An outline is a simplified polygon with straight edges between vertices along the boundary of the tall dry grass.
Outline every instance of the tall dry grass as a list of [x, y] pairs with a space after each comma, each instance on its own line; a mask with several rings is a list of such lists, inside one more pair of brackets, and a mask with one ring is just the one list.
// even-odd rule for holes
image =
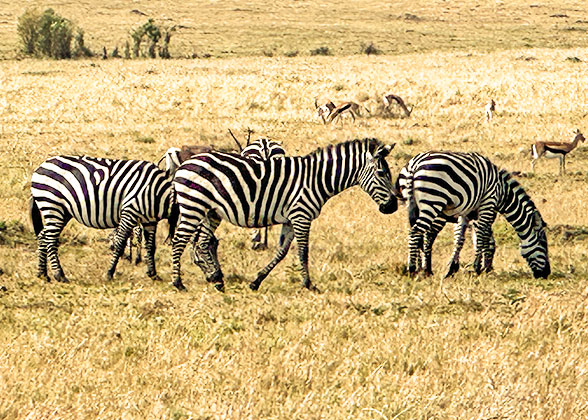
[[[586, 299], [588, 295], [586, 252], [586, 145], [568, 156], [568, 176], [557, 176], [557, 161], [539, 161], [536, 175], [529, 174], [530, 145], [533, 140], [571, 140], [574, 127], [585, 131], [586, 65], [565, 60], [569, 56], [588, 57], [588, 49], [531, 50], [488, 53], [436, 53], [369, 57], [270, 58], [175, 61], [81, 61], [61, 63], [28, 60], [0, 62], [0, 197], [5, 228], [0, 233], [0, 284], [7, 289], [0, 292], [0, 418], [160, 418], [233, 419], [340, 418], [375, 419], [582, 418], [587, 416]], [[225, 295], [213, 290], [185, 255], [183, 270], [188, 293], [177, 293], [167, 282], [171, 277], [170, 248], [158, 242], [157, 265], [164, 282], [155, 284], [145, 277], [145, 269], [122, 261], [112, 284], [103, 280], [109, 257], [104, 233], [71, 223], [62, 236], [61, 261], [72, 284], [43, 283], [36, 279], [35, 247], [27, 214], [31, 172], [49, 155], [79, 152], [103, 157], [157, 159], [168, 146], [209, 142], [222, 148], [233, 144], [226, 129], [242, 133], [247, 127], [281, 141], [291, 154], [304, 154], [331, 143], [368, 135], [398, 144], [388, 161], [394, 174], [415, 153], [433, 148], [483, 152], [499, 165], [525, 175], [520, 180], [548, 222], [553, 275], [547, 280], [535, 281], [519, 254], [517, 237], [501, 218], [495, 225], [497, 251], [494, 273], [476, 277], [467, 266], [451, 280], [440, 278], [451, 249], [451, 231], [442, 231], [433, 253], [435, 277], [410, 279], [404, 273], [407, 227], [405, 210], [385, 217], [358, 187], [330, 200], [311, 230], [311, 276], [324, 293], [314, 294], [300, 288], [296, 252], [288, 256], [255, 294], [246, 285], [272, 254], [249, 250], [249, 231], [224, 224], [219, 228], [219, 254], [228, 281]], [[415, 107], [410, 119], [369, 116], [339, 125], [320, 125], [313, 106], [315, 96], [343, 100], [361, 100], [374, 110], [382, 93], [392, 91]], [[483, 107], [491, 97], [497, 101], [497, 114], [492, 123], [483, 121]], [[469, 239], [461, 261], [470, 262], [473, 256]]]

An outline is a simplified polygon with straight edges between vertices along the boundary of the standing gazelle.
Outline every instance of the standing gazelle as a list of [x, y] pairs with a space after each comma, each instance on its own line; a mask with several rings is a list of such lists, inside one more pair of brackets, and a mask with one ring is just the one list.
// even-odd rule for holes
[[565, 156], [570, 152], [577, 147], [580, 141], [585, 141], [585, 138], [577, 128], [573, 133], [574, 134], [574, 138], [572, 142], [550, 142], [538, 141], [531, 147], [532, 155], [531, 165], [533, 172], [535, 163], [540, 157], [551, 158], [559, 158], [560, 162], [560, 175], [565, 173]]

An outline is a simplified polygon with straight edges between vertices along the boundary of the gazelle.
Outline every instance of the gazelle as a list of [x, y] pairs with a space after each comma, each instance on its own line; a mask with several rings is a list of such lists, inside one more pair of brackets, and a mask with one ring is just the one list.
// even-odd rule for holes
[[485, 107], [485, 116], [487, 121], [490, 122], [492, 119], [493, 115], [495, 112], [495, 108], [496, 104], [494, 100], [492, 98], [491, 100]]
[[384, 105], [387, 110], [395, 101], [398, 104], [403, 111], [406, 117], [410, 117], [410, 116], [412, 112], [412, 108], [409, 109], [406, 105], [402, 98], [396, 95], [390, 93], [384, 95], [383, 98]]
[[319, 106], [316, 97], [315, 100], [315, 108], [317, 111], [319, 118], [321, 118], [324, 124], [327, 124], [328, 119], [332, 111], [336, 108], [335, 104], [331, 101], [327, 101], [324, 105], [320, 106]]
[[532, 155], [531, 166], [533, 172], [535, 163], [540, 157], [551, 158], [559, 158], [560, 162], [560, 175], [565, 173], [565, 156], [570, 152], [577, 147], [580, 141], [585, 141], [585, 138], [578, 128], [573, 132], [574, 138], [572, 142], [550, 142], [538, 141], [531, 147]]
[[[341, 120], [342, 113], [347, 113], [351, 115], [355, 122], [356, 116], [360, 116], [360, 105], [354, 102], [345, 102], [341, 104], [332, 110], [328, 118], [328, 123], [330, 123], [337, 119]], [[369, 113], [370, 112], [365, 106], [361, 106]]]

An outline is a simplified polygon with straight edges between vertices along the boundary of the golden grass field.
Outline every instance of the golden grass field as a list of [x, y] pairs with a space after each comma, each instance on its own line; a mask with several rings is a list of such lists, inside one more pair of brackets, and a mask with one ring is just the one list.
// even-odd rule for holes
[[[182, 2], [170, 2], [162, 16], [193, 20], [193, 34], [177, 35], [176, 55], [205, 51], [204, 24], [223, 35], [209, 52], [234, 49], [233, 57], [187, 60], [85, 60], [61, 62], [31, 59], [0, 61], [0, 270], [0, 419], [412, 419], [580, 419], [588, 417], [588, 198], [588, 145], [582, 145], [567, 157], [567, 176], [559, 176], [557, 160], [539, 160], [535, 174], [530, 173], [530, 146], [535, 139], [569, 141], [575, 128], [587, 132], [588, 37], [553, 39], [554, 13], [564, 13], [572, 23], [588, 16], [583, 2], [557, 2], [558, 6], [531, 7], [528, 2], [479, 2], [396, 2], [376, 15], [376, 5], [365, 5], [358, 22], [349, 21], [349, 33], [362, 33], [391, 54], [323, 57], [259, 57], [272, 38], [278, 51], [293, 49], [300, 36], [311, 47], [331, 44], [340, 54], [356, 54], [356, 49], [320, 39], [312, 32], [332, 15], [351, 19], [363, 2], [347, 2], [323, 14], [318, 2], [298, 1], [267, 5], [250, 2], [261, 20], [257, 27], [253, 16], [238, 29], [231, 12], [215, 26], [210, 20], [223, 8], [233, 12], [241, 2], [201, 2], [194, 16]], [[548, 280], [535, 280], [519, 253], [517, 236], [501, 217], [494, 225], [497, 248], [494, 272], [477, 277], [466, 264], [474, 260], [470, 237], [462, 254], [462, 270], [450, 280], [441, 278], [452, 248], [451, 228], [447, 227], [435, 243], [432, 279], [405, 276], [408, 224], [405, 208], [386, 217], [358, 186], [330, 200], [311, 229], [310, 272], [320, 294], [301, 289], [295, 249], [255, 293], [247, 286], [274, 251], [279, 229], [272, 230], [270, 251], [250, 251], [250, 231], [224, 224], [218, 229], [220, 261], [226, 276], [226, 294], [216, 292], [184, 253], [183, 266], [185, 294], [171, 287], [171, 248], [163, 244], [166, 222], [161, 223], [156, 261], [163, 282], [151, 282], [143, 267], [121, 260], [113, 283], [104, 279], [110, 257], [105, 232], [87, 229], [72, 221], [61, 238], [60, 257], [70, 284], [46, 283], [36, 279], [36, 245], [27, 211], [31, 173], [44, 159], [57, 154], [86, 154], [105, 157], [157, 160], [168, 147], [191, 143], [232, 147], [228, 128], [243, 138], [247, 127], [282, 142], [290, 154], [304, 154], [331, 143], [368, 136], [397, 144], [388, 161], [394, 175], [417, 152], [434, 149], [482, 152], [503, 168], [523, 173], [519, 179], [547, 221], [552, 273]], [[48, 4], [90, 29], [103, 27], [88, 39], [91, 47], [118, 42], [129, 25], [146, 19], [129, 18], [128, 10], [135, 8], [155, 14], [165, 3], [141, 1], [99, 6], [98, 17], [87, 14], [95, 2]], [[423, 17], [422, 22], [394, 21], [400, 25], [444, 26], [431, 19], [447, 9], [450, 27], [463, 42], [452, 48], [441, 37], [413, 46], [415, 53], [380, 42], [387, 37], [368, 20], [411, 13]], [[314, 97], [360, 101], [375, 112], [352, 123], [324, 126], [316, 119]], [[537, 35], [533, 40], [548, 48], [526, 48], [518, 42], [501, 49], [499, 39], [481, 42], [488, 25], [476, 19], [478, 11], [497, 18], [496, 34], [516, 34], [526, 18]], [[415, 108], [410, 118], [384, 116], [375, 111], [384, 92], [396, 92]], [[1, 43], [8, 57], [15, 48], [14, 20], [24, 9], [3, 2], [1, 26], [12, 31]], [[270, 36], [271, 22], [279, 20], [296, 34], [282, 44]], [[492, 97], [497, 101], [497, 113], [491, 124], [483, 120], [483, 107]], [[310, 19], [302, 19], [296, 8], [308, 8]], [[578, 36], [581, 31], [562, 31], [563, 37]], [[231, 36], [244, 36], [231, 48]]]

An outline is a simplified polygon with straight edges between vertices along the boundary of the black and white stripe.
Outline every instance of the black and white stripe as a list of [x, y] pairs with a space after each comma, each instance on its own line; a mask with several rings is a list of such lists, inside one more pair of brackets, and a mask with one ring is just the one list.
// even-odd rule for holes
[[112, 260], [107, 275], [109, 279], [113, 276], [118, 260], [124, 251], [126, 242], [134, 228], [139, 222], [145, 230], [148, 272], [149, 277], [156, 277], [154, 258], [156, 225], [158, 221], [164, 218], [170, 218], [170, 227], [172, 223], [172, 206], [174, 198], [171, 180], [167, 173], [151, 162], [134, 160], [115, 160], [82, 156], [58, 156], [46, 160], [33, 173], [31, 191], [31, 213], [36, 234], [38, 239], [39, 261], [38, 276], [47, 278], [47, 258], [49, 258], [55, 279], [59, 281], [67, 281], [58, 258], [58, 238], [68, 221], [73, 218], [86, 226], [100, 229], [117, 228], [115, 244]]
[[[286, 153], [280, 142], [275, 141], [267, 138], [261, 138], [244, 147], [241, 152], [242, 156], [260, 161], [280, 157], [285, 157]], [[268, 243], [268, 231], [269, 227], [265, 227], [265, 235], [262, 240], [261, 229], [254, 229], [252, 236], [252, 249], [267, 249]]]
[[183, 163], [176, 173], [174, 182], [180, 214], [178, 229], [173, 241], [173, 267], [174, 285], [180, 289], [184, 288], [180, 275], [180, 259], [186, 244], [193, 235], [197, 235], [198, 262], [208, 281], [216, 283], [218, 289], [223, 289], [223, 276], [216, 254], [217, 241], [213, 233], [222, 219], [243, 227], [261, 227], [276, 224], [282, 224], [280, 247], [273, 260], [260, 271], [250, 287], [256, 290], [274, 267], [285, 257], [293, 239], [297, 239], [304, 286], [312, 289], [308, 271], [308, 237], [311, 223], [319, 214], [322, 207], [328, 199], [350, 187], [358, 185], [372, 197], [383, 213], [391, 213], [397, 209], [396, 199], [393, 195], [390, 174], [385, 158], [393, 146], [384, 145], [374, 138], [351, 141], [327, 147], [305, 156], [276, 158], [260, 161], [229, 153], [213, 152], [201, 154]]
[[491, 269], [494, 252], [494, 240], [492, 234], [492, 226], [498, 213], [502, 213], [516, 231], [521, 241], [521, 254], [527, 261], [535, 277], [546, 278], [551, 272], [549, 263], [547, 241], [545, 233], [545, 223], [535, 205], [517, 181], [506, 171], [498, 168], [486, 158], [476, 153], [438, 152], [421, 153], [411, 159], [401, 171], [395, 186], [396, 193], [401, 195], [407, 201], [410, 225], [409, 254], [409, 273], [416, 272], [420, 250], [424, 251], [423, 267], [426, 274], [431, 274], [431, 249], [436, 236], [446, 223], [460, 221], [455, 230], [456, 247], [447, 275], [453, 274], [459, 268], [459, 254], [468, 222], [474, 220], [476, 255], [474, 267], [478, 274]]

